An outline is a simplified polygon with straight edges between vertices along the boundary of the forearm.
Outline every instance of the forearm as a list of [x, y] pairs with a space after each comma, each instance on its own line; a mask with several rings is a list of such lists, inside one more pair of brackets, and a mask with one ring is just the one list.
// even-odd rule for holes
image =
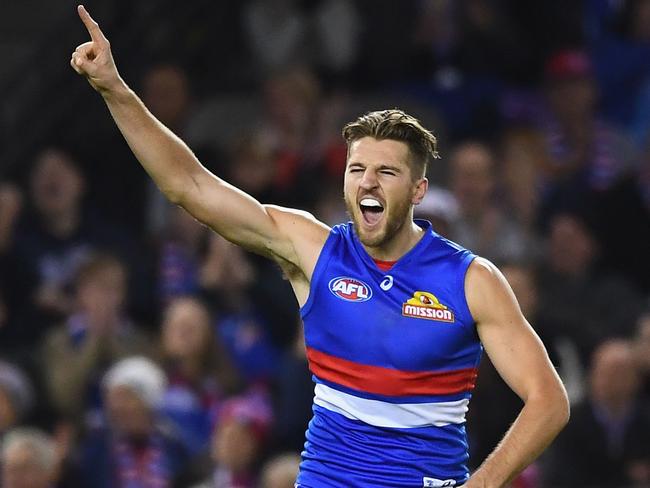
[[109, 42], [97, 24], [82, 6], [78, 6], [78, 12], [91, 37], [91, 41], [79, 45], [72, 54], [70, 64], [75, 71], [86, 78], [92, 87], [102, 95], [117, 125], [137, 159], [170, 201], [181, 206], [195, 218], [207, 225], [230, 241], [265, 255], [294, 264], [299, 263], [292, 238], [300, 230], [306, 229], [314, 234], [316, 241], [322, 236], [324, 226], [318, 224], [309, 216], [260, 204], [257, 200], [212, 174], [201, 165], [187, 145], [156, 119], [120, 77], [114, 62]]
[[272, 222], [265, 210], [259, 202], [206, 170], [197, 159], [187, 145], [154, 117], [134, 92], [122, 82], [102, 94], [116, 124], [136, 157], [163, 193], [172, 203], [180, 205], [198, 220], [209, 226], [228, 240], [255, 250], [264, 250], [264, 236], [273, 235]]
[[183, 196], [191, 191], [196, 182], [196, 176], [206, 171], [185, 143], [151, 114], [139, 98], [121, 79], [114, 87], [101, 93], [115, 122], [135, 156], [163, 193], [174, 203], [182, 203]]
[[549, 397], [543, 396], [528, 399], [519, 415], [500, 443], [464, 486], [464, 488], [494, 488], [504, 486], [542, 453], [554, 439], [567, 422], [568, 418], [568, 405], [564, 396], [560, 394], [555, 396], [553, 401], [549, 401]]

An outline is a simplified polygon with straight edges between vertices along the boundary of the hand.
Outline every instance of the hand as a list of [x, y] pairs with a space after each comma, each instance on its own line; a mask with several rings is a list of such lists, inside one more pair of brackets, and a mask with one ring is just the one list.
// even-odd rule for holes
[[123, 83], [116, 68], [111, 51], [109, 42], [97, 24], [81, 4], [78, 8], [78, 13], [82, 21], [90, 34], [91, 40], [77, 47], [73, 53], [70, 63], [73, 69], [79, 74], [85, 77], [94, 89], [103, 95]]

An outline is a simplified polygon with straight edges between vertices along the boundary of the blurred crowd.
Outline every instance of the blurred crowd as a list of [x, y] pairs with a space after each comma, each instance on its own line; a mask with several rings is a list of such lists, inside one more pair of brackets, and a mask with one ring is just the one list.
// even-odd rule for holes
[[[527, 2], [500, 0], [355, 1], [351, 0], [257, 0], [230, 2], [155, 2], [142, 0], [113, 6], [107, 30], [118, 66], [155, 116], [189, 143], [206, 167], [261, 201], [307, 209], [331, 226], [347, 220], [341, 192], [346, 150], [339, 131], [345, 122], [369, 110], [398, 107], [418, 117], [439, 136], [441, 158], [429, 167], [430, 190], [415, 216], [433, 221], [436, 231], [496, 263], [509, 281], [523, 311], [543, 341], [569, 392], [572, 420], [552, 447], [513, 482], [513, 487], [650, 487], [650, 0], [602, 0]], [[304, 352], [300, 318], [290, 287], [275, 265], [232, 245], [165, 200], [144, 174], [103, 111], [106, 124], [58, 131], [26, 160], [0, 174], [0, 463], [3, 488], [138, 487], [292, 488], [314, 392]], [[485, 356], [467, 422], [472, 468], [493, 449], [523, 404], [502, 381]], [[144, 19], [145, 42], [130, 47], [118, 35], [126, 18]]]

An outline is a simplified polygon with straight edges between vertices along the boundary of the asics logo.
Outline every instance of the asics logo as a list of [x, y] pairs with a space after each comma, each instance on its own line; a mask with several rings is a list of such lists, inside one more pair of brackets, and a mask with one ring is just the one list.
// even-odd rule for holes
[[385, 291], [387, 291], [391, 289], [393, 285], [393, 278], [391, 275], [387, 275], [384, 279], [380, 284], [380, 288]]

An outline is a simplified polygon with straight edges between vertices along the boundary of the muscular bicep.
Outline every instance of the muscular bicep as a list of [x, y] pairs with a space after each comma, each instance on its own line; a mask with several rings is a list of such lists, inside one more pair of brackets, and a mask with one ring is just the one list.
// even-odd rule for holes
[[517, 395], [525, 401], [532, 394], [542, 394], [548, 388], [562, 388], [558, 377], [538, 336], [523, 315], [513, 293], [503, 275], [489, 262], [478, 257], [471, 265], [466, 278], [466, 292], [469, 306], [477, 324], [478, 333], [485, 350], [496, 369], [504, 380]]
[[282, 263], [289, 263], [299, 268], [308, 274], [330, 229], [306, 212], [269, 205], [263, 205], [251, 196], [205, 170], [193, 174], [191, 186], [180, 199], [178, 203], [197, 219], [230, 241], [247, 249], [271, 258]]

